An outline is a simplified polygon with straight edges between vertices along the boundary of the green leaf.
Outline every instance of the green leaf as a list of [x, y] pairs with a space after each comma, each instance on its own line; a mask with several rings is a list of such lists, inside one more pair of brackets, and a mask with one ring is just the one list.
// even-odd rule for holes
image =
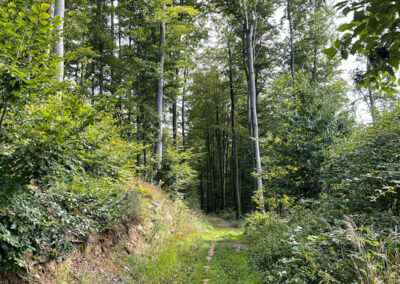
[[41, 6], [41, 11], [46, 11], [50, 8], [50, 4], [46, 3], [42, 3]]
[[333, 47], [323, 50], [323, 52], [326, 56], [327, 54], [327, 58], [330, 60], [333, 59], [333, 58], [336, 54], [337, 53], [337, 49], [336, 49]]
[[341, 42], [338, 38], [334, 43], [334, 47], [338, 49], [341, 47]]
[[367, 24], [365, 23], [362, 24], [358, 26], [357, 27], [354, 31], [353, 36], [354, 37], [358, 35], [366, 28]]
[[346, 16], [351, 10], [349, 7], [345, 7], [347, 8], [343, 9], [343, 14]]
[[348, 30], [352, 30], [353, 25], [351, 24], [346, 23], [342, 25], [337, 28], [337, 31], [342, 32]]
[[374, 31], [376, 28], [378, 24], [378, 22], [376, 18], [375, 17], [371, 17], [368, 22], [368, 27], [367, 27], [369, 32], [374, 32]]
[[39, 13], [40, 11], [39, 6], [36, 4], [35, 3], [32, 7], [32, 11], [35, 13]]
[[367, 17], [364, 12], [365, 11], [360, 10], [362, 11], [355, 11], [354, 14], [353, 21], [360, 22], [367, 18]]
[[343, 50], [342, 52], [341, 50], [341, 55], [343, 59], [348, 59], [349, 52], [347, 50]]
[[50, 16], [49, 14], [45, 12], [41, 12], [40, 14], [40, 18], [45, 20], [51, 17]]

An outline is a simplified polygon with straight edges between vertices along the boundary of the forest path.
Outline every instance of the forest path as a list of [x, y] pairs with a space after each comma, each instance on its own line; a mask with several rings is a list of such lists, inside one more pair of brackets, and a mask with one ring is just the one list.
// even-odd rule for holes
[[247, 262], [247, 258], [242, 249], [241, 239], [243, 231], [237, 228], [230, 222], [217, 216], [207, 215], [208, 226], [202, 237], [201, 248], [199, 252], [200, 260], [196, 263], [191, 283], [196, 284], [238, 283], [245, 284], [260, 283], [260, 280], [256, 272], [253, 272]]

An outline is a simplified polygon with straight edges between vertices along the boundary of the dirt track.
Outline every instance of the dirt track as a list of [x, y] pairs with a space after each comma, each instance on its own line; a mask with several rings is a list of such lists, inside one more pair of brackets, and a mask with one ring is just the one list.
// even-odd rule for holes
[[234, 228], [233, 224], [226, 220], [222, 218], [216, 216], [208, 215], [207, 218], [209, 220], [213, 223], [218, 227], [225, 228]]

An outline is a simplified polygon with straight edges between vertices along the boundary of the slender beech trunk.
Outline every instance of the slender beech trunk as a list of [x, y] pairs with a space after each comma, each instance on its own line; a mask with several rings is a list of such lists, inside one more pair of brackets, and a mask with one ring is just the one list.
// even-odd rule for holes
[[287, 0], [287, 14], [289, 23], [290, 41], [290, 52], [291, 62], [290, 64], [291, 68], [290, 68], [292, 79], [295, 80], [295, 60], [294, 45], [293, 40], [294, 42], [293, 35], [293, 27], [291, 13], [291, 0]]
[[64, 59], [63, 61], [64, 53], [64, 38], [62, 34], [63, 33], [64, 25], [65, 2], [64, 0], [63, 0], [57, 0], [56, 2], [55, 15], [60, 17], [60, 25], [56, 27], [57, 29], [57, 33], [59, 38], [57, 43], [55, 44], [53, 48], [54, 52], [60, 59], [60, 61], [58, 65], [58, 70], [56, 74], [56, 77], [57, 81], [62, 82], [64, 78]]
[[[116, 40], [115, 35], [115, 21], [114, 16], [115, 18], [114, 4], [114, 0], [111, 0], [111, 35], [113, 42], [114, 45]], [[111, 66], [111, 88], [113, 91], [111, 92], [114, 92], [114, 85], [115, 72], [114, 63], [112, 63]], [[113, 47], [113, 56], [115, 56], [115, 50]]]
[[121, 61], [122, 57], [122, 37], [121, 22], [121, 18], [119, 14], [118, 15], [118, 56]]
[[[370, 87], [368, 87], [368, 96], [370, 111], [373, 124], [375, 121], [375, 109], [376, 111], [375, 103], [375, 99], [373, 95], [372, 91]], [[367, 71], [369, 71], [371, 67], [370, 64], [368, 57], [367, 59]]]
[[251, 117], [253, 132], [252, 138], [254, 145], [254, 152], [256, 164], [256, 171], [257, 191], [259, 195], [259, 202], [260, 210], [263, 214], [265, 212], [264, 205], [264, 201], [262, 185], [261, 168], [261, 163], [259, 146], [258, 125], [257, 111], [256, 102], [256, 97], [255, 76], [254, 65], [253, 32], [254, 28], [253, 24], [248, 22], [248, 17], [246, 17], [247, 27], [247, 51], [248, 61], [249, 79], [250, 95]]
[[205, 204], [206, 208], [205, 209], [206, 213], [209, 213], [209, 206], [210, 208], [209, 203], [209, 172], [208, 167], [209, 169], [208, 162], [208, 158], [206, 161], [206, 191]]
[[95, 91], [95, 86], [96, 88], [95, 81], [95, 76], [94, 78], [95, 70], [95, 64], [93, 61], [91, 65], [92, 69], [91, 71], [93, 75], [91, 81], [91, 92], [92, 98], [94, 101]]
[[[100, 59], [100, 65], [99, 82], [100, 92], [101, 96], [103, 94], [104, 86], [104, 50], [103, 41], [104, 40], [100, 39], [99, 47]], [[103, 1], [105, 0], [98, 0], [97, 2], [98, 8], [98, 13], [99, 27], [101, 31], [103, 28]]]
[[210, 136], [210, 132], [208, 128], [207, 130], [207, 148], [209, 163], [210, 183], [210, 194], [209, 192], [210, 200], [210, 211], [215, 211], [215, 197], [213, 193], [213, 192], [215, 188], [215, 168], [214, 164], [212, 147], [211, 142], [212, 144], [213, 137]]
[[[173, 136], [173, 140], [176, 147], [178, 145], [177, 138], [177, 126], [178, 122], [177, 103], [177, 98], [175, 97], [173, 98], [172, 111], [172, 120]], [[176, 80], [179, 80], [179, 69], [176, 69]]]
[[215, 132], [217, 143], [218, 161], [219, 175], [220, 187], [220, 191], [221, 201], [220, 208], [221, 210], [225, 210], [225, 200], [223, 184], [223, 154], [221, 137], [220, 120], [220, 116], [218, 104], [218, 103], [217, 99], [215, 103], [216, 107], [216, 128]]
[[[138, 111], [137, 118], [137, 130], [139, 141], [143, 142], [144, 138], [143, 131], [143, 111], [144, 113], [143, 105], [141, 101], [139, 101]], [[137, 95], [140, 96], [141, 92], [141, 73], [139, 73], [139, 78], [137, 88]], [[137, 156], [137, 166], [140, 167], [141, 165], [141, 153], [139, 152]]]
[[[161, 169], [161, 164], [162, 160], [163, 148], [162, 150], [163, 145], [162, 141], [163, 135], [162, 128], [163, 130], [163, 99], [164, 77], [165, 50], [164, 48], [165, 40], [165, 22], [163, 21], [160, 25], [160, 48], [159, 71], [158, 81], [157, 96], [157, 110], [156, 108], [158, 118], [157, 131], [156, 159], [156, 164], [155, 162], [154, 168], [157, 170]], [[165, 8], [163, 6], [163, 11]]]
[[188, 70], [187, 67], [184, 71], [184, 79], [183, 86], [182, 103], [181, 118], [181, 122], [182, 140], [182, 145], [185, 146], [185, 99], [186, 93], [185, 95], [186, 89], [186, 81], [188, 74]]
[[234, 187], [235, 196], [236, 202], [236, 219], [239, 220], [241, 213], [241, 200], [240, 195], [239, 172], [239, 167], [237, 151], [237, 141], [236, 137], [235, 118], [235, 96], [233, 82], [233, 59], [231, 47], [230, 42], [228, 47], [229, 57], [229, 79], [230, 87], [231, 109], [231, 116], [232, 138], [232, 156], [233, 160], [232, 165], [233, 172], [232, 179], [232, 183]]
[[[248, 29], [247, 24], [244, 27], [244, 31], [242, 35], [242, 55], [243, 65], [245, 73], [247, 84], [247, 116], [248, 126], [250, 134], [250, 137], [253, 137], [253, 128], [252, 121], [251, 117], [252, 117], [250, 101], [250, 80], [248, 68], [247, 55], [247, 49], [246, 30]], [[253, 169], [257, 168], [256, 167], [256, 163], [254, 157], [255, 157], [254, 144], [255, 143], [250, 143], [251, 145], [252, 161]], [[253, 180], [253, 186], [255, 192], [257, 189], [257, 182], [255, 179], [251, 179]]]
[[205, 205], [204, 198], [204, 187], [203, 178], [203, 174], [201, 171], [199, 177], [200, 185], [199, 183], [200, 191], [200, 206], [201, 210], [204, 210], [204, 203]]
[[[222, 179], [223, 177], [223, 185], [222, 183], [223, 188], [222, 193], [223, 191], [223, 210], [227, 209], [226, 208], [226, 194], [227, 168], [228, 155], [229, 143], [227, 135], [224, 135], [223, 146], [223, 174]], [[225, 131], [224, 132], [225, 134]]]

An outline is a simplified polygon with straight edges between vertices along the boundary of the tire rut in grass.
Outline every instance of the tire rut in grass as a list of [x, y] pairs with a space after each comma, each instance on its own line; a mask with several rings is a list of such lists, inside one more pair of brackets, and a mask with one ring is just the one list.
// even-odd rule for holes
[[[210, 267], [209, 265], [213, 257], [215, 250], [215, 248], [218, 243], [215, 241], [211, 243], [211, 246], [208, 252], [208, 254], [206, 258], [208, 262], [208, 265], [204, 266], [205, 271], [206, 273], [208, 272]], [[207, 284], [210, 280], [211, 279], [204, 279], [203, 282], [203, 284]]]

